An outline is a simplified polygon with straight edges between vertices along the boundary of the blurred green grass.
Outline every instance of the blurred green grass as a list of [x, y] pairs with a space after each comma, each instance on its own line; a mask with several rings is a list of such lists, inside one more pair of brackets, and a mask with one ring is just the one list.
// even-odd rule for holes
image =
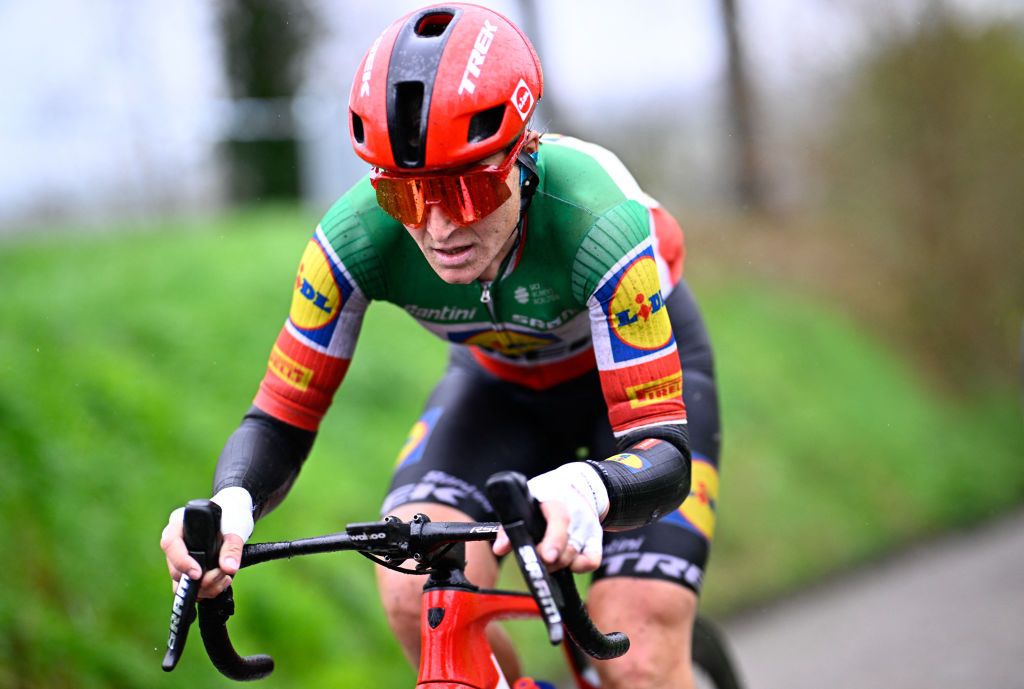
[[[209, 666], [194, 639], [174, 676], [159, 672], [171, 594], [157, 540], [168, 512], [188, 498], [207, 495], [215, 458], [255, 393], [271, 343], [287, 312], [294, 269], [314, 221], [291, 208], [271, 206], [212, 220], [89, 236], [66, 233], [9, 242], [0, 247], [0, 427], [0, 545], [7, 557], [0, 594], [0, 687], [230, 685]], [[843, 314], [842, 305], [820, 301], [728, 265], [705, 266], [691, 255], [688, 276], [703, 307], [716, 349], [724, 429], [722, 508], [704, 602], [718, 613], [787, 591], [913, 540], [993, 516], [1024, 499], [1024, 429], [1016, 396], [1010, 388], [971, 398], [943, 398], [905, 361]], [[376, 515], [398, 449], [444, 363], [444, 347], [393, 306], [374, 305], [367, 317], [353, 366], [290, 499], [257, 528], [259, 541], [324, 533]], [[242, 652], [272, 651], [279, 668], [265, 686], [332, 685], [410, 686], [414, 677], [385, 628], [369, 562], [350, 556], [325, 556], [244, 573], [236, 590], [241, 613], [233, 623]]]

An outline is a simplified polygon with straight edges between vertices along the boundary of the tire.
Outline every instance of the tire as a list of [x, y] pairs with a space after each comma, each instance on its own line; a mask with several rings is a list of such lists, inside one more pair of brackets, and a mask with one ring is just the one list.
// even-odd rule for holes
[[698, 616], [695, 621], [693, 632], [692, 659], [695, 678], [698, 687], [710, 689], [742, 689], [742, 684], [735, 666], [727, 649], [724, 635], [706, 619]]

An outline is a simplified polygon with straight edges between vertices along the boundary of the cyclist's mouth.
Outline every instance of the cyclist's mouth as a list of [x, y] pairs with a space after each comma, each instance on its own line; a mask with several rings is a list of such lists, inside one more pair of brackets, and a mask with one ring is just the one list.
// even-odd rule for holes
[[465, 245], [448, 248], [443, 248], [435, 247], [432, 252], [438, 257], [439, 262], [447, 266], [452, 266], [462, 264], [469, 258], [473, 251], [473, 245]]

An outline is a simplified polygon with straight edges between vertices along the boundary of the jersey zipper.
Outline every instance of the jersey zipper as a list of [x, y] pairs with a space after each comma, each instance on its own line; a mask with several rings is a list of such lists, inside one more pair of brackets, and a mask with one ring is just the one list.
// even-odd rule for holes
[[491, 288], [495, 281], [480, 280], [481, 292], [480, 301], [485, 305], [491, 320], [496, 332], [500, 332], [503, 330], [498, 323], [494, 302], [491, 292]]
[[[517, 251], [518, 247], [514, 246], [512, 250], [505, 258], [500, 267], [494, 280], [478, 280], [481, 288], [480, 302], [484, 304], [488, 312], [492, 324], [496, 333], [503, 334], [505, 329], [498, 322], [494, 300], [491, 292], [493, 287], [504, 274], [514, 258]], [[523, 218], [521, 217], [518, 225], [515, 231], [521, 233], [517, 241], [522, 241]]]

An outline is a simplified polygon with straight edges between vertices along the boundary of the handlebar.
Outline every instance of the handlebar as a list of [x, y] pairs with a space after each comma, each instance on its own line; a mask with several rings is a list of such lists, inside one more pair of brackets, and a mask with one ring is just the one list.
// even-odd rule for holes
[[[431, 522], [422, 514], [407, 522], [388, 516], [384, 521], [348, 524], [345, 532], [285, 542], [248, 544], [244, 547], [241, 568], [269, 561], [316, 553], [356, 550], [382, 564], [403, 571], [398, 565], [411, 558], [419, 563], [414, 573], [430, 572], [432, 556], [445, 553], [450, 545], [473, 541], [494, 541], [501, 525], [509, 537], [516, 560], [547, 627], [550, 643], [557, 644], [563, 640], [563, 628], [583, 651], [599, 660], [622, 656], [629, 648], [629, 639], [619, 631], [605, 635], [594, 626], [579, 595], [571, 572], [567, 568], [549, 575], [535, 549], [547, 526], [537, 501], [530, 497], [524, 475], [513, 472], [502, 472], [490, 478], [484, 490], [502, 522]], [[233, 591], [230, 586], [216, 598], [198, 601], [199, 627], [206, 651], [216, 668], [227, 677], [240, 681], [263, 678], [273, 672], [274, 660], [266, 655], [239, 657], [232, 644], [225, 625], [234, 611]], [[204, 572], [217, 566], [221, 543], [219, 506], [207, 500], [194, 500], [187, 504], [184, 517], [184, 540], [191, 556], [198, 561]], [[196, 603], [200, 582], [183, 575], [174, 597], [167, 650], [162, 666], [165, 671], [173, 670], [181, 656], [191, 623], [196, 619]]]

